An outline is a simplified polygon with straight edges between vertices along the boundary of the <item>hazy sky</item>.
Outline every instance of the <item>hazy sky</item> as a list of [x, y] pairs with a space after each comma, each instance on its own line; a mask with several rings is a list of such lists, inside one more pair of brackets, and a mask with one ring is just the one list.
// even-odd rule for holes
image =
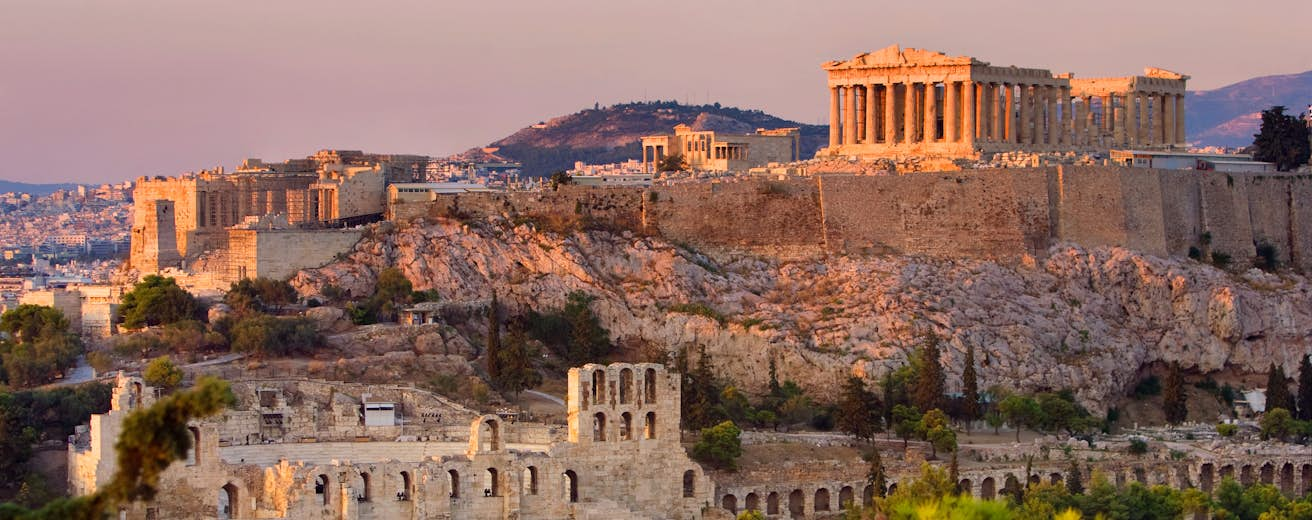
[[533, 122], [594, 105], [646, 99], [711, 100], [816, 124], [826, 118], [828, 97], [819, 63], [895, 44], [971, 55], [996, 64], [1038, 67], [1085, 76], [1137, 74], [1148, 64], [1192, 75], [1191, 89], [1213, 88], [1258, 75], [1312, 70], [1312, 48], [1305, 29], [1312, 20], [1312, 0], [1105, 0], [1097, 2], [994, 0], [887, 1], [716, 0], [643, 2], [630, 0], [379, 0], [137, 1], [0, 0], [0, 180], [105, 182], [238, 163], [244, 156], [279, 160], [330, 147], [442, 155], [490, 142]]

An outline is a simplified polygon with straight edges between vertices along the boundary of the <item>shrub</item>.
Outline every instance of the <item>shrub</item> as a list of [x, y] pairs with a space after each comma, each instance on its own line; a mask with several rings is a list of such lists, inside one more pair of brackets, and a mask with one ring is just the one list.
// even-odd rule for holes
[[1135, 455], [1141, 455], [1147, 453], [1148, 449], [1148, 444], [1144, 439], [1136, 438], [1131, 438], [1126, 452]]
[[169, 356], [165, 355], [154, 359], [146, 366], [142, 373], [143, 380], [151, 386], [159, 388], [164, 391], [168, 392], [174, 389], [182, 382], [184, 375], [181, 369], [174, 365]]
[[726, 317], [718, 311], [704, 303], [681, 303], [670, 306], [668, 310], [672, 312], [695, 315], [706, 317], [714, 320], [722, 326], [726, 324]]
[[1232, 259], [1230, 255], [1222, 252], [1213, 252], [1211, 256], [1212, 258], [1212, 263], [1215, 267], [1223, 269], [1227, 268], [1230, 264]]
[[310, 353], [322, 340], [313, 321], [303, 317], [281, 318], [264, 315], [257, 315], [240, 320], [232, 327], [231, 336], [232, 351], [247, 352], [260, 356], [290, 356]]
[[1274, 271], [1278, 266], [1278, 259], [1279, 257], [1277, 247], [1267, 242], [1260, 242], [1256, 247], [1256, 255], [1254, 259], [1254, 266], [1266, 271]]
[[709, 464], [717, 468], [732, 471], [737, 470], [737, 460], [742, 454], [740, 437], [741, 431], [732, 421], [724, 421], [717, 425], [702, 429], [699, 440], [693, 447], [693, 457], [698, 460]]
[[189, 293], [177, 285], [172, 277], [167, 278], [156, 275], [148, 275], [135, 285], [133, 290], [123, 295], [121, 304], [118, 310], [118, 316], [125, 328], [131, 329], [168, 324], [191, 319], [203, 319], [205, 307]]
[[1161, 392], [1161, 384], [1159, 378], [1153, 374], [1138, 383], [1134, 389], [1134, 396], [1137, 398], [1142, 398], [1148, 396], [1159, 395]]
[[1225, 423], [1220, 423], [1216, 425], [1216, 431], [1221, 437], [1228, 438], [1233, 437], [1237, 433], [1238, 429], [1237, 425]]

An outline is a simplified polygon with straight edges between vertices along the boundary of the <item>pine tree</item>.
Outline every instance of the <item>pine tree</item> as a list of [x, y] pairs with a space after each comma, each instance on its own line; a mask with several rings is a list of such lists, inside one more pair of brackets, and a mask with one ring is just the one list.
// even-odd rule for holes
[[1305, 356], [1301, 359], [1298, 380], [1298, 419], [1303, 420], [1312, 420], [1312, 361], [1309, 360], [1309, 356]]
[[513, 393], [517, 397], [520, 392], [536, 387], [541, 384], [542, 378], [533, 365], [532, 360], [538, 356], [537, 350], [531, 346], [524, 327], [519, 320], [512, 320], [508, 332], [506, 344], [499, 351], [499, 363], [500, 377], [492, 382], [500, 391]]
[[1187, 406], [1181, 367], [1178, 361], [1170, 365], [1162, 392], [1163, 400], [1163, 409], [1166, 421], [1171, 424], [1178, 424], [1184, 422], [1187, 417]]
[[771, 396], [778, 396], [781, 392], [781, 388], [777, 376], [776, 362], [773, 356], [769, 360], [768, 370], [769, 380], [768, 385], [768, 389]]
[[879, 429], [881, 412], [877, 396], [866, 388], [865, 382], [856, 376], [849, 376], [843, 388], [843, 393], [838, 406], [840, 415], [837, 419], [838, 427], [843, 431], [859, 439], [870, 440]]
[[1273, 363], [1269, 367], [1266, 395], [1266, 410], [1269, 411], [1278, 408], [1289, 410], [1293, 409], [1293, 398], [1288, 389], [1288, 380], [1285, 376], [1282, 368]]
[[886, 496], [887, 484], [887, 477], [878, 448], [872, 446], [870, 464], [867, 476], [867, 482], [873, 489], [875, 495], [882, 498]]
[[1072, 495], [1082, 494], [1085, 490], [1082, 481], [1082, 476], [1078, 460], [1071, 457], [1071, 463], [1066, 476], [1066, 487], [1068, 492]]
[[493, 292], [490, 304], [487, 311], [488, 323], [488, 328], [486, 352], [487, 369], [489, 377], [495, 385], [501, 378], [501, 367], [502, 359], [500, 337], [500, 322], [497, 293]]
[[953, 484], [955, 489], [959, 492], [961, 491], [960, 486], [960, 482], [958, 458], [958, 450], [953, 450], [952, 453], [949, 468], [949, 479]]
[[1262, 123], [1259, 134], [1254, 135], [1253, 156], [1255, 160], [1275, 163], [1279, 171], [1291, 171], [1308, 162], [1309, 158], [1312, 154], [1312, 145], [1309, 141], [1309, 128], [1297, 116], [1284, 114], [1285, 106], [1275, 106], [1261, 112]]
[[970, 434], [971, 423], [979, 417], [979, 400], [978, 379], [974, 364], [974, 350], [973, 345], [967, 348], [962, 375], [963, 401], [961, 411], [962, 419], [965, 423], [966, 433]]
[[945, 384], [943, 369], [940, 362], [939, 339], [935, 333], [929, 333], [924, 338], [922, 346], [917, 355], [915, 385], [912, 394], [912, 402], [921, 410], [942, 409]]

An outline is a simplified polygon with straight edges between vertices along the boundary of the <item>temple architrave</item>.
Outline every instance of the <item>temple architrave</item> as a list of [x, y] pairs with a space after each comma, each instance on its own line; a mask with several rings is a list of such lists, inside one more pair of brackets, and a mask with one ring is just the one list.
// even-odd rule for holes
[[911, 156], [976, 159], [996, 152], [1021, 151], [1047, 152], [1107, 150], [1113, 148], [1166, 149], [1185, 145], [1184, 97], [1188, 76], [1157, 68], [1147, 68], [1144, 75], [1115, 78], [1077, 79], [1069, 73], [1055, 75], [1045, 69], [995, 66], [976, 58], [894, 46], [846, 60], [825, 62], [830, 96], [830, 144], [817, 155], [895, 158]]

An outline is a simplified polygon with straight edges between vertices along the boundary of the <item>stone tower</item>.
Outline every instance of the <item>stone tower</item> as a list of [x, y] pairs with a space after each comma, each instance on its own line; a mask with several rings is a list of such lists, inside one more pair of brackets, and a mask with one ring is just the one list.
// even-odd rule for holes
[[567, 404], [570, 441], [584, 445], [599, 442], [629, 441], [635, 440], [678, 443], [680, 427], [680, 383], [678, 375], [667, 371], [663, 365], [652, 363], [629, 364], [616, 363], [608, 365], [589, 364], [569, 370]]
[[131, 267], [143, 273], [154, 273], [168, 267], [178, 267], [181, 263], [181, 256], [177, 247], [175, 216], [175, 206], [172, 200], [141, 200], [134, 209], [134, 221], [131, 236]]

